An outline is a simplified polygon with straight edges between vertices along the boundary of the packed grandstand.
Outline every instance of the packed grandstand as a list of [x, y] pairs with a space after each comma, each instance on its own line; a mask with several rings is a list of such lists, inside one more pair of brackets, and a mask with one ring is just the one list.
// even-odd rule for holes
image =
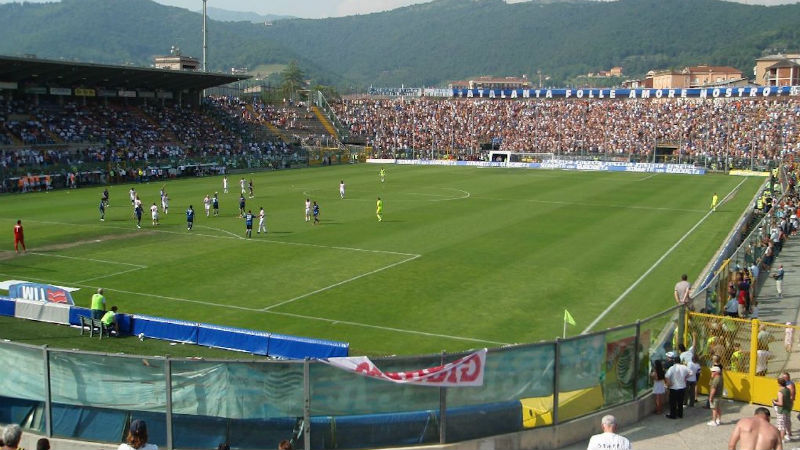
[[[230, 96], [207, 96], [195, 104], [174, 99], [85, 98], [2, 91], [0, 95], [0, 168], [3, 192], [26, 191], [64, 187], [77, 177], [77, 184], [123, 183], [152, 174], [163, 178], [193, 167], [184, 174], [226, 173], [233, 169], [277, 169], [307, 165], [312, 145], [374, 158], [419, 158], [467, 160], [488, 160], [490, 149], [517, 152], [539, 152], [571, 157], [623, 161], [656, 161], [658, 147], [667, 149], [660, 160], [698, 165], [711, 169], [766, 167], [783, 156], [800, 152], [798, 129], [800, 102], [796, 96], [760, 98], [559, 99], [413, 98], [353, 97], [332, 102], [328, 123], [315, 105], [286, 101], [275, 104]], [[500, 395], [488, 396], [484, 403], [450, 409], [449, 440], [462, 440], [557, 423], [549, 408], [560, 408], [557, 395], [524, 404], [524, 420], [519, 401], [499, 402]], [[413, 430], [424, 424], [420, 442], [430, 443], [439, 438], [427, 423], [437, 419], [427, 411], [410, 413], [404, 419], [409, 424], [383, 428], [368, 445], [398, 445], [404, 442], [405, 427]], [[355, 409], [329, 427], [340, 441], [353, 434], [353, 441], [363, 446], [361, 431], [365, 421], [397, 420], [388, 414], [375, 418]], [[581, 416], [604, 406], [599, 386], [580, 393], [580, 408], [563, 408], [560, 421]], [[540, 362], [548, 368], [555, 357], [551, 346], [530, 347], [506, 358]], [[654, 340], [674, 311], [665, 311], [651, 325], [630, 335]], [[287, 416], [271, 422], [259, 416], [260, 425], [294, 433], [302, 420]], [[725, 282], [718, 273], [698, 303], [712, 297]], [[620, 397], [642, 398], [638, 382], [620, 389]], [[637, 368], [636, 355], [623, 366]], [[412, 412], [419, 407], [410, 401], [403, 407]], [[483, 429], [475, 425], [477, 415], [482, 416]], [[580, 364], [564, 353], [564, 361]], [[162, 420], [161, 415], [151, 415], [153, 423]], [[344, 127], [331, 130], [333, 123]], [[766, 218], [763, 226], [773, 226]]]
[[[796, 97], [743, 99], [626, 99], [604, 100], [568, 99], [393, 99], [361, 97], [333, 102], [333, 110], [349, 135], [364, 142], [368, 154], [377, 157], [430, 157], [479, 160], [487, 158], [487, 148], [631, 160], [651, 160], [656, 145], [672, 146], [671, 157], [674, 162], [692, 163], [722, 169], [726, 158], [738, 166], [765, 165], [775, 157], [800, 150], [798, 127], [800, 102]], [[281, 167], [302, 161], [302, 144], [335, 146], [335, 141], [305, 105], [275, 105], [232, 97], [207, 97], [200, 106], [105, 103], [51, 102], [4, 96], [0, 104], [0, 169], [5, 175], [4, 192], [18, 189], [9, 178], [29, 174], [52, 174], [96, 170], [120, 173], [135, 167], [166, 163], [176, 165], [211, 163], [229, 168]]]

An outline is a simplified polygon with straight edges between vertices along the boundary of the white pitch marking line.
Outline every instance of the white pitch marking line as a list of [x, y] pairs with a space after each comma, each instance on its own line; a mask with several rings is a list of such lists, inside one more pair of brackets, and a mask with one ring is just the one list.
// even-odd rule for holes
[[138, 269], [144, 269], [148, 266], [129, 263], [96, 259], [90, 258], [70, 256], [55, 254], [44, 253], [36, 252], [30, 252], [30, 254], [41, 256], [49, 257], [53, 257], [78, 260], [95, 262], [107, 264], [111, 264], [124, 265], [135, 267]]
[[[243, 307], [230, 304], [221, 304], [197, 300], [166, 296], [155, 294], [135, 292], [118, 289], [103, 287], [104, 291], [108, 291], [161, 299], [192, 303], [218, 307], [230, 308], [255, 312], [259, 312], [260, 309]], [[25, 277], [35, 281], [40, 281], [48, 283], [64, 283], [56, 280], [28, 277]], [[85, 288], [96, 289], [100, 287], [98, 286], [88, 285], [81, 282], [73, 282], [74, 285]], [[0, 274], [6, 276], [12, 276], [8, 274]]]
[[266, 311], [267, 313], [272, 314], [303, 319], [322, 321], [334, 324], [342, 324], [354, 326], [403, 333], [427, 336], [431, 337], [444, 338], [456, 340], [494, 344], [500, 346], [510, 345], [512, 344], [482, 339], [456, 336], [411, 330], [382, 326], [346, 321], [330, 319], [284, 312]]
[[[692, 228], [688, 231], [669, 249], [643, 274], [614, 301], [583, 330], [581, 334], [586, 334], [598, 323], [631, 292], [636, 287], [668, 256], [706, 220], [714, 212], [709, 210]], [[720, 203], [721, 204], [728, 200], [740, 187], [746, 180], [742, 180], [739, 184], [730, 191]]]
[[[421, 256], [416, 254], [390, 251], [337, 246], [329, 246], [327, 245], [263, 239], [251, 239], [247, 242], [271, 243], [284, 245], [303, 246], [330, 249], [344, 250], [370, 253], [406, 256]], [[243, 239], [236, 235], [229, 237], [230, 236], [213, 235], [200, 233], [164, 230], [148, 230], [149, 232], [172, 234], [183, 236], [195, 236], [206, 237], [216, 239]], [[25, 219], [29, 222], [48, 224], [108, 228], [130, 230], [130, 227], [126, 227], [110, 225], [90, 224], [81, 224], [51, 221], [46, 221], [31, 219]]]
[[638, 182], [639, 181], [644, 181], [652, 178], [656, 176], [656, 174], [654, 173], [646, 177], [635, 180]]
[[234, 237], [238, 239], [245, 239], [244, 237], [223, 229], [207, 226], [202, 225], [198, 225], [198, 227], [200, 227], [218, 231], [225, 233]]
[[262, 309], [262, 311], [268, 311], [274, 308], [297, 301], [298, 300], [332, 289], [339, 286], [359, 279], [397, 266], [416, 259], [420, 257], [420, 255], [414, 255], [414, 256], [374, 270], [364, 273], [319, 289], [301, 295], [278, 303], [274, 304]]
[[[502, 345], [509, 345], [508, 343], [504, 343], [481, 339], [440, 334], [367, 324], [363, 323], [337, 320], [327, 318], [301, 315], [290, 313], [271, 311], [264, 311], [260, 309], [243, 307], [230, 304], [221, 304], [197, 300], [143, 293], [104, 287], [106, 291], [156, 298], [181, 302], [185, 302], [199, 304], [216, 307], [233, 309], [299, 318], [301, 319], [321, 321], [331, 323], [339, 323], [353, 326], [418, 335], [432, 337], [438, 337], [471, 342], [481, 342]], [[27, 277], [31, 280], [38, 281], [63, 284], [64, 282], [46, 279]], [[96, 290], [98, 286], [76, 283], [71, 283], [82, 287]], [[8, 274], [0, 273], [0, 275], [7, 276], [13, 276]]]
[[460, 192], [465, 195], [463, 195], [459, 197], [451, 198], [439, 200], [432, 200], [435, 201], [444, 201], [455, 200], [466, 199], [471, 197], [471, 193], [467, 191], [455, 188], [442, 188], [442, 189]]
[[82, 280], [77, 281], [76, 283], [83, 283], [100, 279], [113, 277], [116, 276], [135, 271], [142, 270], [143, 268], [136, 267], [131, 269], [130, 269], [110, 274], [106, 275], [103, 275]]
[[434, 194], [426, 193], [418, 193], [410, 192], [409, 195], [429, 196], [433, 197], [437, 197], [452, 198], [450, 195]]
[[513, 200], [500, 198], [482, 197], [475, 197], [480, 200], [505, 201], [521, 201], [535, 203], [574, 206], [600, 207], [607, 208], [630, 209], [644, 210], [661, 211], [688, 212], [701, 212], [705, 213], [708, 210], [702, 209], [691, 209], [671, 208], [628, 205], [623, 205], [603, 204], [578, 202], [558, 201], [531, 199], [515, 199]]

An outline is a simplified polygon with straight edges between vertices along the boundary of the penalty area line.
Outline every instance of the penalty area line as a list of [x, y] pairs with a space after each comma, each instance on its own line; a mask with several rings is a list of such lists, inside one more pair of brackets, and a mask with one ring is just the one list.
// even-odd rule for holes
[[[342, 324], [350, 326], [382, 330], [414, 335], [429, 337], [445, 338], [455, 340], [502, 345], [511, 345], [506, 343], [482, 339], [433, 333], [428, 332], [375, 325], [363, 323], [339, 320], [321, 317], [308, 316], [292, 313], [272, 311], [265, 311], [261, 309], [243, 307], [231, 304], [222, 304], [198, 300], [144, 293], [104, 287], [104, 291], [114, 292], [132, 295], [155, 298], [165, 300], [191, 303], [222, 308], [277, 315], [307, 320], [321, 321], [333, 324]], [[30, 280], [63, 285], [72, 284], [82, 288], [97, 289], [97, 286], [78, 283], [30, 277], [26, 277]], [[0, 273], [1, 276], [13, 277], [14, 275], [4, 273]]]
[[[710, 210], [690, 229], [649, 268], [630, 286], [583, 330], [580, 334], [586, 334], [612, 310], [656, 268], [686, 239], [714, 212]], [[729, 200], [738, 190], [747, 179], [743, 180], [726, 195], [720, 203], [720, 205]]]
[[99, 263], [108, 264], [125, 265], [134, 267], [138, 269], [144, 269], [148, 266], [142, 265], [129, 263], [97, 259], [71, 256], [55, 254], [48, 253], [34, 252], [29, 252], [29, 254], [40, 256], [48, 257], [52, 257], [85, 261], [97, 262]]
[[302, 299], [337, 287], [342, 285], [359, 279], [397, 266], [414, 260], [420, 257], [422, 255], [415, 255], [397, 262], [350, 278], [330, 285], [295, 297], [269, 306], [260, 310], [265, 312], [277, 307], [297, 301]]
[[111, 274], [103, 275], [86, 279], [80, 280], [74, 283], [83, 283], [116, 276], [132, 272], [141, 270], [147, 267], [136, 267], [134, 268], [117, 272]]

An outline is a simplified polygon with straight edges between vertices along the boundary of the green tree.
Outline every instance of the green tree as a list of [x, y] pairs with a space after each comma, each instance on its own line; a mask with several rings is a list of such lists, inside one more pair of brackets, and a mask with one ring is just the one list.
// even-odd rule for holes
[[282, 79], [281, 88], [285, 96], [289, 97], [291, 99], [295, 100], [297, 91], [303, 87], [305, 83], [303, 73], [296, 61], [291, 60], [281, 74]]

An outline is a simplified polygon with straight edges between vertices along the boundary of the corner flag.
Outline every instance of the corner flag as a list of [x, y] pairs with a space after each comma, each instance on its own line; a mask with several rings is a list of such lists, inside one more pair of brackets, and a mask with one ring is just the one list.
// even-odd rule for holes
[[562, 337], [565, 338], [566, 336], [566, 331], [567, 325], [568, 323], [573, 326], [577, 325], [576, 324], [575, 320], [569, 312], [569, 311], [565, 309], [564, 312], [564, 320]]
[[564, 312], [564, 321], [569, 324], [575, 327], [576, 323], [573, 317], [569, 312], [569, 311], [565, 309]]

